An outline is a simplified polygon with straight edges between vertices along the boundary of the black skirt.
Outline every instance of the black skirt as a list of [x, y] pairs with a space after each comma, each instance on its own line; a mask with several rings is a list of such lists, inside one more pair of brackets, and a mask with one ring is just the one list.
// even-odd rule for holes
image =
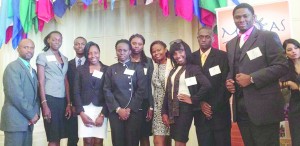
[[189, 140], [188, 135], [189, 137], [189, 130], [190, 130], [193, 118], [193, 106], [192, 104], [188, 104], [181, 102], [180, 101], [179, 108], [179, 116], [175, 116], [174, 118], [174, 122], [176, 123], [170, 125], [170, 134], [171, 138], [177, 141], [185, 143]]
[[66, 128], [66, 122], [67, 120], [65, 116], [66, 102], [65, 98], [57, 98], [50, 95], [46, 95], [47, 104], [51, 112], [51, 119], [49, 124], [44, 118], [44, 125], [48, 142], [54, 142], [67, 137]]

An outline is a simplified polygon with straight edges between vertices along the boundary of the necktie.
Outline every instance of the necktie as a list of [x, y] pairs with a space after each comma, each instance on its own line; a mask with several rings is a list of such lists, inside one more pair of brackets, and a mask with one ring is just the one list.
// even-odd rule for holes
[[81, 65], [81, 61], [83, 60], [79, 59], [78, 58], [77, 67]]
[[201, 57], [201, 61], [203, 67], [205, 63], [207, 57], [206, 54], [202, 54]]
[[32, 79], [33, 77], [32, 68], [30, 64], [27, 65], [27, 66], [31, 75]]
[[245, 36], [247, 35], [243, 34], [240, 36], [240, 40], [239, 45], [241, 49], [242, 47], [245, 42]]

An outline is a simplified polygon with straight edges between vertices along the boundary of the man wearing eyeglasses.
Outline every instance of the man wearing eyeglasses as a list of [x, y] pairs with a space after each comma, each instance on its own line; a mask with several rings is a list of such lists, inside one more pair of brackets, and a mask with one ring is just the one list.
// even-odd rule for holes
[[276, 33], [268, 31], [258, 30], [254, 25], [256, 17], [253, 7], [246, 3], [241, 3], [234, 8], [233, 13], [234, 22], [240, 33], [226, 44], [230, 69], [226, 82], [226, 87], [233, 95], [233, 120], [238, 124], [245, 146], [279, 146], [279, 123], [284, 119], [283, 100], [279, 85], [279, 79], [288, 72], [288, 66], [280, 40]]
[[4, 140], [4, 146], [31, 146], [32, 144], [33, 125], [36, 124], [39, 119], [39, 112], [40, 106], [37, 91], [38, 84], [36, 71], [30, 66], [30, 61], [34, 54], [35, 45], [32, 40], [28, 39], [23, 39], [19, 44], [18, 48], [19, 58], [9, 64], [4, 71], [3, 80], [4, 93], [5, 95], [4, 104], [2, 108], [1, 115], [0, 129], [4, 132], [5, 139]]
[[205, 101], [201, 102], [198, 110], [194, 112], [194, 122], [196, 129], [197, 137], [199, 145], [204, 146], [230, 146], [231, 144], [230, 134], [231, 124], [230, 108], [229, 99], [230, 95], [225, 86], [225, 83], [228, 72], [228, 66], [227, 57], [226, 53], [222, 51], [212, 47], [213, 39], [213, 32], [211, 28], [203, 27], [199, 29], [197, 38], [200, 47], [197, 51], [193, 53], [193, 63], [199, 65], [201, 69], [204, 74], [209, 80], [212, 86]]

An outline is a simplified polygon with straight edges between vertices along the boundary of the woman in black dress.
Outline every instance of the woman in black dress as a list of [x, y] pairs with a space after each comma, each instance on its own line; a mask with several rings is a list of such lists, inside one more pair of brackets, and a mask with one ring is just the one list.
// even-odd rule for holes
[[281, 82], [281, 85], [283, 88], [288, 86], [291, 91], [291, 97], [289, 103], [289, 107], [288, 116], [290, 131], [291, 133], [292, 145], [295, 146], [300, 144], [300, 123], [299, 125], [300, 117], [300, 91], [299, 93], [300, 87], [299, 89], [300, 81], [300, 46], [299, 42], [293, 39], [286, 39], [283, 44], [283, 48], [284, 48], [289, 61], [289, 66], [290, 70], [288, 75], [285, 77], [287, 77], [284, 82]]

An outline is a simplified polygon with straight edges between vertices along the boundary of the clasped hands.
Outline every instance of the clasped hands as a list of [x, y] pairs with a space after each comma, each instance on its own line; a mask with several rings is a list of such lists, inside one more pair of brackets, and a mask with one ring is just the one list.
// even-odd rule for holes
[[[239, 73], [235, 75], [237, 76], [236, 77], [235, 79], [237, 84], [241, 87], [246, 87], [251, 84], [251, 76], [243, 73]], [[235, 93], [235, 84], [234, 86], [235, 81], [233, 79], [229, 79], [227, 80], [226, 81], [226, 87], [230, 93]]]
[[122, 120], [127, 120], [129, 118], [131, 110], [130, 108], [120, 108], [118, 111], [119, 119]]
[[94, 127], [92, 126], [100, 127], [102, 126], [104, 119], [104, 115], [99, 114], [99, 115], [96, 119], [94, 122], [88, 115], [87, 115], [83, 112], [81, 112], [80, 115], [81, 118], [86, 127]]

